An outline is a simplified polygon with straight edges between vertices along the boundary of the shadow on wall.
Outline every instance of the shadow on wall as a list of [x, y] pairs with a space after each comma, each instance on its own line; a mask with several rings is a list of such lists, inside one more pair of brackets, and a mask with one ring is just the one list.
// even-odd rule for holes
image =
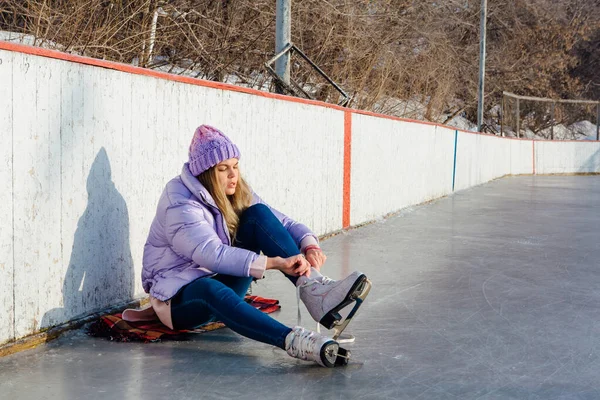
[[578, 172], [585, 173], [600, 173], [600, 149], [599, 149], [590, 157], [584, 162]]
[[69, 264], [62, 288], [63, 307], [50, 310], [44, 314], [41, 327], [46, 328], [60, 324], [81, 316], [121, 302], [131, 300], [134, 289], [134, 272], [129, 239], [129, 220], [126, 202], [116, 188], [111, 178], [111, 167], [106, 150], [102, 148], [98, 153], [91, 167], [86, 184], [88, 199], [87, 206], [77, 225]]

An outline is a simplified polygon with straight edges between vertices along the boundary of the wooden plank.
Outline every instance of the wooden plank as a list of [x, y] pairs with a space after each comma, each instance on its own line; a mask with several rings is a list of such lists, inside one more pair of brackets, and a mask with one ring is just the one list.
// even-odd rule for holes
[[14, 285], [13, 278], [14, 270], [13, 223], [13, 128], [12, 100], [13, 94], [13, 82], [12, 78], [13, 60], [13, 53], [0, 50], [0, 92], [0, 143], [0, 181], [0, 218], [1, 222], [0, 227], [0, 344], [13, 339], [14, 335], [14, 304], [13, 289]]
[[60, 300], [60, 285], [62, 281], [60, 227], [60, 89], [60, 67], [54, 62], [21, 54], [14, 54], [13, 86], [20, 88], [20, 93], [13, 96], [14, 158], [14, 221], [15, 257], [14, 290], [15, 314], [15, 337], [20, 338], [41, 328], [48, 306]]

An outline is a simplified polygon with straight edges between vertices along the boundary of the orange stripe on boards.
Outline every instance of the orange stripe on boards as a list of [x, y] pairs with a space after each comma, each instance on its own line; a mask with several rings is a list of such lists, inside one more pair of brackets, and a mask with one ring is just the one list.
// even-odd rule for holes
[[344, 111], [344, 165], [343, 188], [343, 219], [342, 223], [344, 229], [350, 227], [350, 209], [351, 205], [350, 201], [351, 189], [351, 160], [352, 122], [352, 111]]

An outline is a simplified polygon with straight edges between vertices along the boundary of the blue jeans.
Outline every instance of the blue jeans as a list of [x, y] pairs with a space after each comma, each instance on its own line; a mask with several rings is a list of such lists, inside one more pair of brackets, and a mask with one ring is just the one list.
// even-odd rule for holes
[[[207, 322], [218, 320], [234, 331], [246, 337], [285, 349], [285, 338], [291, 329], [248, 304], [243, 300], [253, 277], [242, 277], [219, 274], [209, 278], [200, 278], [184, 286], [171, 300], [172, 321], [175, 329], [191, 329]], [[257, 204], [250, 207], [241, 215], [235, 242], [235, 246], [258, 253], [262, 251], [267, 257], [289, 257], [300, 253], [298, 247], [290, 235], [277, 218], [265, 205]], [[287, 276], [294, 284], [297, 277]]]

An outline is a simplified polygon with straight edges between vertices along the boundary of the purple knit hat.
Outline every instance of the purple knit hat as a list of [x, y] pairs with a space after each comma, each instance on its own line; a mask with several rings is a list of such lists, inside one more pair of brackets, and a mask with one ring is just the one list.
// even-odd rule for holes
[[189, 148], [189, 167], [191, 172], [194, 176], [198, 176], [203, 172], [225, 160], [232, 158], [240, 159], [240, 152], [237, 146], [224, 134], [216, 128], [206, 125], [202, 125], [195, 130], [193, 138]]

